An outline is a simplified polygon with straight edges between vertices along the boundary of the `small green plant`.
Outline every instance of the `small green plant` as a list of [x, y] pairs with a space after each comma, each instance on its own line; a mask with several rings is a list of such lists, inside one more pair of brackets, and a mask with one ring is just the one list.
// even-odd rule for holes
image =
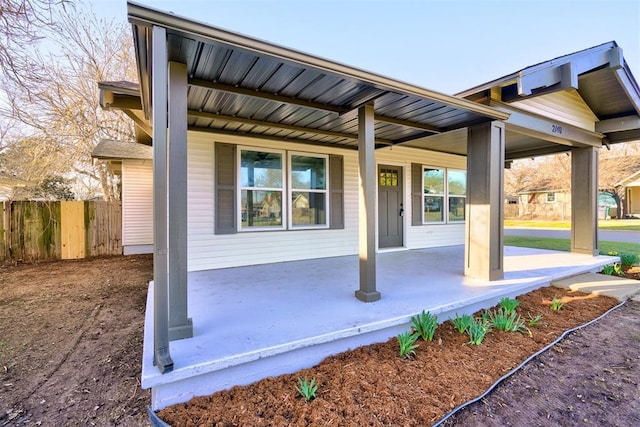
[[481, 319], [476, 318], [470, 325], [467, 330], [467, 333], [470, 339], [469, 344], [476, 345], [480, 345], [483, 341], [486, 335], [489, 331], [489, 326]]
[[629, 253], [622, 253], [618, 256], [620, 256], [621, 264], [624, 266], [632, 266], [638, 264], [640, 260], [637, 254]]
[[614, 274], [619, 276], [623, 275], [623, 272], [621, 264], [615, 263], [613, 266]]
[[602, 269], [602, 274], [607, 275], [613, 275], [614, 271], [614, 266], [612, 265], [604, 265]]
[[555, 296], [554, 296], [551, 302], [550, 309], [554, 311], [560, 311], [562, 308], [564, 304]]
[[507, 297], [503, 297], [499, 303], [499, 306], [505, 310], [507, 314], [510, 314], [515, 311], [515, 310], [519, 305], [519, 301]]
[[298, 393], [308, 401], [313, 400], [316, 396], [318, 386], [317, 386], [315, 378], [313, 378], [309, 381], [306, 379], [303, 380], [301, 377], [298, 377], [298, 383], [295, 388]]
[[500, 331], [517, 332], [526, 330], [524, 320], [515, 311], [509, 312], [505, 309], [501, 307], [495, 311], [489, 310], [489, 317], [491, 325], [496, 329]]
[[454, 319], [450, 319], [452, 322], [457, 331], [462, 334], [462, 333], [466, 332], [469, 327], [473, 321], [473, 320], [472, 316], [465, 314], [461, 316], [459, 316], [456, 312], [456, 316]]
[[417, 334], [425, 341], [431, 341], [437, 328], [438, 324], [438, 320], [437, 316], [423, 310], [419, 315], [413, 316], [411, 320], [414, 329]]
[[397, 338], [399, 345], [399, 353], [401, 357], [407, 359], [412, 358], [415, 354], [415, 350], [420, 346], [415, 343], [419, 336], [417, 333], [404, 332], [398, 335]]
[[533, 316], [530, 314], [528, 314], [529, 321], [527, 323], [529, 327], [534, 327], [539, 325], [543, 323], [542, 322], [543, 316], [540, 314]]

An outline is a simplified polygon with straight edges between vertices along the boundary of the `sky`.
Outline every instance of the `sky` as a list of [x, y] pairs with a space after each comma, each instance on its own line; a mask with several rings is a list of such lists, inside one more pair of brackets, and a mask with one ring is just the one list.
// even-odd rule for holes
[[[137, 3], [253, 37], [448, 94], [453, 94], [517, 71], [531, 65], [614, 40], [619, 44], [636, 80], [640, 80], [640, 0], [413, 0], [308, 0], [287, 1], [257, 0], [138, 0]], [[126, 0], [92, 0], [93, 10], [100, 16], [126, 21]]]

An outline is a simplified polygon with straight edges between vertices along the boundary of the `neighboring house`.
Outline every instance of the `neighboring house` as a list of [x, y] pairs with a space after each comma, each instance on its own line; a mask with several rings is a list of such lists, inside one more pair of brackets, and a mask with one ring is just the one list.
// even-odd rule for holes
[[151, 146], [136, 143], [107, 140], [103, 140], [97, 145], [92, 153], [92, 157], [107, 162], [113, 173], [121, 178], [122, 220], [122, 243], [124, 255], [148, 253], [153, 253], [153, 184], [152, 151]]
[[[505, 161], [571, 150], [573, 168], [581, 174], [572, 187], [574, 227], [571, 249], [575, 252], [597, 255], [597, 157], [604, 138], [612, 144], [640, 138], [640, 90], [614, 41], [533, 66], [453, 97], [132, 3], [127, 8], [133, 29], [140, 86], [115, 82], [100, 84], [102, 107], [123, 110], [137, 123], [139, 142], [153, 141], [153, 185], [146, 181], [146, 194], [127, 190], [136, 183], [125, 175], [130, 161], [143, 162], [149, 181], [152, 171], [145, 159], [131, 159], [126, 151], [110, 153], [108, 158], [123, 163], [123, 207], [141, 200], [150, 214], [149, 198], [153, 189], [155, 363], [162, 373], [173, 369], [168, 340], [192, 337], [191, 319], [187, 317], [187, 271], [192, 271], [359, 254], [359, 287], [354, 296], [365, 303], [382, 298], [376, 287], [376, 257], [378, 252], [465, 244], [464, 275], [492, 281], [503, 277], [503, 174]], [[126, 220], [124, 227], [134, 227], [134, 222]]]
[[16, 198], [21, 199], [22, 189], [31, 185], [31, 183], [16, 176], [0, 170], [0, 202], [16, 200]]
[[[636, 215], [640, 213], [640, 156], [628, 156], [624, 157], [600, 159], [599, 166], [598, 218], [602, 219], [615, 218], [622, 218]], [[522, 218], [556, 220], [567, 220], [571, 218], [571, 189], [557, 187], [557, 179], [538, 179], [533, 186], [522, 188], [518, 193], [518, 209], [517, 216]], [[566, 177], [566, 182], [570, 181], [570, 177]]]

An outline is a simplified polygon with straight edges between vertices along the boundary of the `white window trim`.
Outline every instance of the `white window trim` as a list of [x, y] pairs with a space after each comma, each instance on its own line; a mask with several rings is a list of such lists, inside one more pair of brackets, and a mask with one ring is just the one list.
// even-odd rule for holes
[[[449, 220], [449, 198], [452, 197], [464, 198], [466, 203], [466, 195], [449, 195], [449, 184], [448, 179], [449, 171], [464, 172], [466, 175], [467, 171], [463, 169], [454, 168], [450, 168], [439, 166], [422, 165], [421, 186], [422, 186], [421, 209], [421, 217], [423, 225], [461, 224], [465, 224], [466, 218], [463, 220]], [[424, 192], [424, 173], [426, 169], [435, 170], [442, 170], [444, 173], [443, 177], [444, 181], [444, 193], [433, 194], [433, 196], [442, 197], [443, 221], [425, 221], [424, 216], [425, 205], [424, 200], [428, 194]]]
[[[252, 227], [242, 228], [242, 191], [246, 189], [258, 191], [282, 191], [283, 197], [287, 197], [287, 179], [286, 174], [288, 169], [286, 151], [259, 147], [243, 146], [237, 145], [237, 181], [238, 185], [237, 202], [237, 231], [242, 233], [247, 232], [270, 231], [279, 231], [286, 230], [287, 223], [285, 219], [288, 214], [287, 209], [288, 203], [281, 202], [281, 208], [282, 226]], [[274, 187], [242, 187], [242, 165], [241, 163], [242, 151], [263, 152], [278, 154], [282, 155], [282, 188]]]
[[[290, 212], [287, 219], [288, 227], [291, 230], [318, 229], [328, 229], [329, 227], [330, 210], [329, 189], [329, 184], [330, 180], [329, 173], [329, 156], [330, 155], [296, 151], [287, 151], [287, 174], [288, 182], [287, 198], [288, 212]], [[292, 159], [293, 155], [320, 158], [324, 159], [325, 163], [325, 190], [298, 189], [294, 189], [292, 179], [293, 174], [291, 169], [293, 164]], [[293, 214], [292, 197], [294, 190], [315, 193], [323, 193], [325, 196], [325, 224], [309, 225], [293, 225]]]

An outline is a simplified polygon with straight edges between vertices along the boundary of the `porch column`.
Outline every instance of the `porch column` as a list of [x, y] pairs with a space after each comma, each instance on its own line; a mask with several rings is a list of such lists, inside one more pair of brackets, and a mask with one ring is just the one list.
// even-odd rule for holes
[[467, 153], [467, 188], [465, 234], [465, 275], [485, 280], [498, 280], [504, 277], [503, 264], [504, 238], [503, 233], [504, 187], [505, 127], [503, 122], [491, 122], [468, 128]]
[[572, 150], [571, 157], [572, 161], [571, 186], [571, 252], [586, 254], [595, 256], [599, 254], [598, 243], [598, 225], [597, 210], [598, 188], [598, 148], [589, 147], [587, 148], [576, 148]]
[[380, 299], [381, 295], [376, 289], [376, 250], [375, 233], [377, 210], [375, 205], [377, 177], [375, 161], [374, 105], [364, 105], [358, 109], [358, 144], [360, 189], [359, 194], [359, 256], [360, 288], [355, 293], [356, 298], [364, 302], [373, 302]]
[[188, 318], [187, 314], [187, 65], [169, 61], [168, 66], [168, 154], [168, 213], [169, 219], [168, 242], [168, 275], [169, 297], [169, 340], [175, 340], [193, 337], [192, 319]]
[[168, 89], [166, 30], [160, 27], [154, 26], [152, 42], [152, 64], [153, 68], [152, 87], [153, 163], [154, 203], [154, 267], [154, 305], [153, 309], [154, 319], [154, 363], [163, 374], [173, 370], [173, 362], [169, 352], [167, 251], [167, 226], [168, 222], [167, 211], [167, 87]]

